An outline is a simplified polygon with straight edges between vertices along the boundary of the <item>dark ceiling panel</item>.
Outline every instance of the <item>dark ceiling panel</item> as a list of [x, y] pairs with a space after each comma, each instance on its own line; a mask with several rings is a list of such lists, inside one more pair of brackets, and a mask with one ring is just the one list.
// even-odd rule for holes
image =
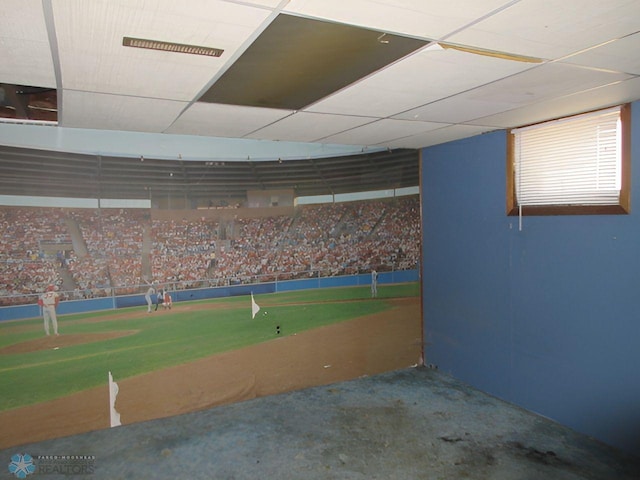
[[244, 53], [199, 100], [205, 102], [295, 110], [300, 109], [374, 72], [425, 45], [425, 41], [347, 25], [281, 14], [273, 21]]

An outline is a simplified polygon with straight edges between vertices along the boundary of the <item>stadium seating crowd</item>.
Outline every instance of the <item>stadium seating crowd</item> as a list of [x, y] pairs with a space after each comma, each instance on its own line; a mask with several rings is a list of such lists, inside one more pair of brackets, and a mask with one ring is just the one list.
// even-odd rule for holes
[[163, 220], [152, 219], [149, 209], [80, 209], [0, 207], [0, 305], [33, 303], [50, 282], [59, 285], [65, 299], [84, 298], [141, 292], [147, 281], [156, 280], [172, 288], [186, 288], [360, 273], [371, 271], [416, 269], [419, 260], [420, 222], [418, 196], [409, 196], [395, 199], [301, 206], [296, 208], [293, 216], [282, 215], [258, 218], [243, 218], [240, 213], [223, 224], [211, 219], [188, 220], [182, 219]]

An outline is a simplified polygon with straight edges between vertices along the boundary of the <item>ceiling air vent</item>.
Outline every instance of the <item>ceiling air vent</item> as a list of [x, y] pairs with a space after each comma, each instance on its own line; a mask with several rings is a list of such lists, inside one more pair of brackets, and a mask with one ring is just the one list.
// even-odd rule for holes
[[132, 37], [123, 37], [123, 46], [171, 52], [209, 56], [216, 57], [220, 57], [224, 51], [223, 49], [192, 45], [181, 44], [154, 40], [134, 38]]

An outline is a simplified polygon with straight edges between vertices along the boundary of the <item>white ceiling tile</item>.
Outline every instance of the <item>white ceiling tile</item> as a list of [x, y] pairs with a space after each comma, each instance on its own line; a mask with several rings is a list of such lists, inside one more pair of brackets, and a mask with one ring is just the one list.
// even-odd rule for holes
[[440, 128], [444, 125], [443, 124], [424, 122], [400, 120], [384, 119], [324, 138], [322, 142], [354, 145], [352, 144], [365, 145], [383, 145], [387, 142], [400, 138]]
[[[102, 0], [89, 2], [56, 2], [54, 5], [62, 74], [66, 88], [78, 90], [183, 100], [192, 100], [206, 85], [270, 14], [270, 10], [221, 1], [190, 1], [187, 9], [181, 3], [168, 0], [157, 0], [152, 10], [145, 1], [115, 2]], [[121, 46], [124, 36], [219, 48], [225, 50], [221, 58], [147, 50]]]
[[375, 121], [375, 119], [364, 117], [360, 117], [302, 112], [298, 112], [256, 131], [248, 136], [248, 138], [281, 140], [285, 141], [290, 140], [309, 142], [317, 141], [344, 131]]
[[558, 98], [511, 110], [506, 112], [477, 119], [474, 123], [485, 125], [492, 125], [498, 128], [509, 128], [536, 123], [606, 107], [627, 103], [640, 98], [640, 78], [636, 77], [631, 79], [592, 89]]
[[505, 9], [450, 37], [447, 41], [493, 50], [549, 59], [555, 59], [640, 30], [640, 2], [625, 0], [522, 0]]
[[557, 63], [549, 63], [497, 81], [403, 113], [394, 118], [428, 121], [439, 121], [447, 123], [457, 123], [472, 122], [473, 120], [549, 99], [556, 98], [578, 91], [587, 90], [621, 80], [627, 79], [629, 75], [603, 71], [596, 71], [576, 66]]
[[429, 121], [437, 121], [447, 123], [461, 123], [468, 122], [472, 120], [514, 108], [512, 104], [507, 102], [499, 102], [486, 100], [472, 91], [450, 97], [406, 112], [393, 118], [412, 120]]
[[474, 0], [458, 0], [454, 2], [447, 2], [427, 0], [404, 0], [400, 1], [384, 0], [325, 0], [291, 0], [284, 10], [301, 15], [341, 22], [384, 31], [431, 39], [439, 39], [449, 33], [473, 21], [476, 17], [483, 16], [507, 3], [505, 0], [485, 0], [481, 2]]
[[562, 60], [563, 63], [568, 63], [606, 69], [638, 75], [640, 75], [640, 55], [629, 55], [629, 52], [640, 52], [640, 33], [612, 41], [596, 48], [591, 49]]
[[203, 135], [225, 137], [243, 137], [292, 113], [292, 111], [284, 110], [217, 104], [199, 102], [190, 106], [166, 131], [167, 133], [178, 134]]
[[308, 111], [384, 117], [391, 116], [414, 108], [531, 68], [537, 64], [502, 59], [448, 49], [440, 50], [427, 49], [416, 53], [389, 67], [307, 108]]
[[41, 0], [2, 0], [0, 6], [0, 83], [4, 83], [51, 88], [56, 88], [56, 81], [51, 50], [47, 33], [42, 4]]
[[80, 92], [71, 90], [63, 92], [62, 115], [62, 121], [61, 126], [70, 127], [85, 128], [89, 125], [94, 129], [117, 130], [144, 132], [162, 132], [169, 126], [182, 109], [186, 106], [185, 102], [144, 98]]
[[416, 149], [447, 142], [460, 139], [466, 138], [490, 131], [495, 130], [495, 128], [482, 126], [460, 125], [450, 125], [439, 129], [419, 134], [388, 142], [388, 146], [392, 148], [412, 148]]
[[244, 3], [256, 6], [267, 7], [273, 9], [274, 9], [279, 6], [278, 5], [282, 3], [282, 0], [246, 0]]
[[593, 88], [629, 78], [629, 75], [618, 73], [591, 69], [558, 63], [549, 63], [513, 76], [476, 89], [466, 94], [470, 98], [486, 102], [494, 102], [498, 104], [510, 104], [514, 108], [542, 101]]

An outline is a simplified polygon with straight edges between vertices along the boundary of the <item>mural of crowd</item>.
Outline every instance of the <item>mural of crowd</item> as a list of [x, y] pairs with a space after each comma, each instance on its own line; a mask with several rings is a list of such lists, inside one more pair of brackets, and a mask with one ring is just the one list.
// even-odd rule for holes
[[418, 195], [393, 199], [298, 206], [294, 214], [255, 218], [243, 218], [241, 208], [234, 217], [220, 221], [204, 218], [193, 220], [177, 218], [170, 220], [153, 219], [148, 209], [77, 209], [0, 207], [0, 305], [33, 303], [49, 283], [57, 284], [64, 300], [118, 294], [139, 293], [146, 280], [156, 280], [173, 288], [187, 288], [361, 273], [372, 271], [401, 270], [417, 268], [419, 257], [420, 224]]

